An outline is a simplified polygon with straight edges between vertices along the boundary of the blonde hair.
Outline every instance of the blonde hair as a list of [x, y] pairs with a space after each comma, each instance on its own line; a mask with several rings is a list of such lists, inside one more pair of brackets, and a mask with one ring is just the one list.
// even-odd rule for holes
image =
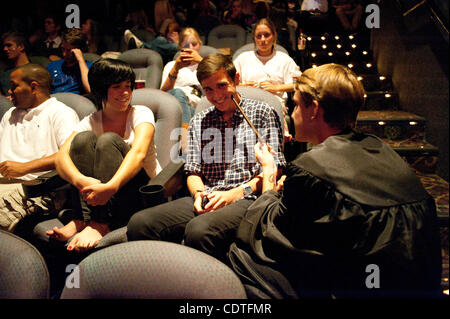
[[200, 44], [201, 45], [203, 44], [198, 33], [194, 28], [188, 27], [183, 29], [182, 29], [180, 33], [179, 34], [179, 47], [181, 48], [186, 38], [190, 36], [194, 36], [198, 41]]
[[303, 104], [307, 107], [311, 105], [315, 99], [324, 111], [324, 119], [327, 124], [336, 129], [342, 129], [355, 126], [357, 114], [364, 103], [365, 97], [365, 91], [361, 81], [358, 80], [354, 72], [342, 65], [330, 63], [315, 68], [311, 68], [303, 72], [295, 84], [295, 90], [299, 93]]

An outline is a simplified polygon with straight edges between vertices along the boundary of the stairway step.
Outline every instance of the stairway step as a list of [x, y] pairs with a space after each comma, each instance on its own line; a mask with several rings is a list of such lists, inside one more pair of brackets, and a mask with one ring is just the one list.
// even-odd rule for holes
[[414, 169], [423, 173], [428, 174], [435, 174], [437, 167], [439, 153], [438, 148], [428, 143], [416, 142], [411, 140], [399, 141], [395, 141], [382, 139], [387, 143]]
[[359, 75], [358, 78], [362, 83], [367, 93], [368, 92], [390, 92], [394, 91], [393, 84], [391, 78], [386, 76], [375, 74], [370, 74], [366, 75]]
[[393, 141], [398, 141], [411, 140], [415, 143], [420, 142], [425, 142], [425, 131], [426, 121], [423, 117], [410, 113], [402, 111], [384, 110], [386, 111], [371, 111], [363, 110], [358, 113], [357, 122], [357, 128], [362, 131], [373, 134], [381, 138]]
[[370, 92], [366, 92], [366, 100], [364, 105], [362, 109], [365, 110], [399, 110], [398, 93], [391, 91], [372, 91]]
[[416, 171], [417, 176], [419, 177], [424, 187], [427, 191], [435, 200], [437, 213], [440, 236], [442, 260], [442, 264], [441, 285], [442, 289], [449, 289], [449, 183], [437, 175], [435, 174], [426, 174]]

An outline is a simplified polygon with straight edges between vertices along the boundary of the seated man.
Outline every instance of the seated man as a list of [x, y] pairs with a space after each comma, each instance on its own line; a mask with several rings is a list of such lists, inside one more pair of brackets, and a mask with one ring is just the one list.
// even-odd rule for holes
[[16, 32], [8, 32], [2, 35], [3, 45], [3, 50], [5, 53], [8, 60], [9, 66], [4, 70], [0, 70], [0, 95], [9, 95], [8, 91], [10, 87], [10, 74], [18, 67], [30, 63], [27, 53], [27, 41], [24, 35], [20, 33]]
[[[283, 137], [280, 120], [274, 109], [265, 103], [249, 99], [237, 93], [236, 86], [239, 82], [239, 76], [230, 58], [220, 54], [211, 54], [200, 62], [197, 69], [197, 76], [208, 100], [213, 106], [197, 114], [193, 117], [189, 126], [188, 148], [185, 169], [187, 176], [187, 186], [192, 196], [182, 198], [138, 212], [129, 220], [127, 236], [129, 240], [161, 240], [181, 243], [184, 238], [185, 245], [198, 249], [223, 260], [233, 239], [237, 228], [247, 207], [253, 202], [260, 190], [259, 166], [254, 156], [253, 146], [256, 142], [255, 135], [234, 103], [232, 97], [236, 100], [261, 134], [276, 151], [276, 164], [280, 169], [286, 165], [282, 150]], [[209, 202], [202, 206], [204, 200]]]
[[90, 93], [90, 88], [88, 80], [88, 72], [93, 63], [84, 59], [83, 52], [86, 48], [87, 44], [85, 35], [82, 33], [81, 29], [73, 28], [64, 32], [61, 46], [63, 59], [61, 60], [54, 61], [48, 64], [47, 69], [51, 75], [52, 81], [51, 93], [67, 92], [71, 93], [80, 94]]
[[44, 67], [34, 64], [28, 64], [18, 68], [11, 73], [11, 87], [9, 92], [14, 106], [5, 113], [0, 123], [0, 229], [13, 231], [18, 222], [26, 216], [39, 211], [46, 211], [52, 209], [54, 204], [50, 195], [37, 198], [26, 198], [20, 182], [32, 180], [42, 173], [54, 169], [54, 162], [55, 154], [66, 139], [73, 131], [78, 122], [78, 117], [74, 110], [50, 96], [50, 76]]
[[62, 27], [61, 18], [56, 15], [48, 14], [44, 19], [44, 32], [42, 35], [42, 31], [37, 32], [30, 37], [30, 42], [33, 41], [32, 46], [32, 51], [33, 55], [38, 56], [43, 56], [47, 57], [51, 60], [58, 60], [62, 58], [61, 46], [62, 42], [61, 31]]
[[302, 154], [289, 164], [282, 193], [272, 178], [276, 172], [272, 156], [265, 145], [256, 145], [255, 151], [263, 173], [262, 195], [249, 208], [237, 232], [237, 241], [231, 245], [229, 257], [235, 271], [239, 275], [251, 297], [296, 298], [308, 296], [366, 297], [373, 296], [412, 296], [430, 292], [440, 286], [441, 258], [434, 200], [424, 189], [414, 172], [395, 151], [377, 137], [353, 131], [357, 114], [364, 101], [364, 88], [351, 70], [336, 64], [328, 64], [306, 70], [298, 80], [294, 99], [296, 103], [292, 116], [295, 126], [295, 139], [314, 144], [311, 150]]

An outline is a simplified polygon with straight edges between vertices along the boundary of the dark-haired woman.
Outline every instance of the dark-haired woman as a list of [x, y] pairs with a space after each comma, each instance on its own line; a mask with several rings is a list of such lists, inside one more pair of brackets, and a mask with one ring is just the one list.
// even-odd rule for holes
[[80, 190], [82, 209], [78, 217], [63, 227], [47, 231], [47, 235], [61, 241], [65, 241], [73, 237], [68, 246], [68, 250], [82, 251], [96, 246], [101, 238], [112, 229], [125, 225], [133, 213], [141, 209], [138, 189], [159, 172], [160, 167], [157, 161], [153, 138], [155, 126], [153, 112], [145, 106], [131, 106], [130, 103], [135, 83], [135, 75], [130, 65], [119, 60], [102, 59], [94, 63], [89, 72], [89, 81], [98, 111], [84, 118], [76, 129], [61, 148], [56, 160], [56, 167], [59, 175]]

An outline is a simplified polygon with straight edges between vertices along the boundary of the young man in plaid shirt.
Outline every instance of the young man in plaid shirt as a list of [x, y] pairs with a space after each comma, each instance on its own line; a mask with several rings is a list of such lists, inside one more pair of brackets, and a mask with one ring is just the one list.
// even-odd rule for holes
[[[188, 148], [185, 169], [187, 176], [187, 185], [191, 196], [182, 198], [138, 212], [129, 220], [127, 236], [129, 240], [143, 240], [147, 239], [180, 242], [184, 239], [185, 245], [198, 249], [220, 259], [224, 259], [226, 253], [235, 236], [236, 230], [246, 210], [261, 192], [260, 166], [256, 160], [253, 147], [256, 143], [256, 136], [234, 103], [232, 97], [237, 101], [261, 135], [272, 148], [275, 155], [275, 160], [279, 173], [286, 164], [282, 151], [283, 136], [280, 120], [274, 109], [264, 102], [248, 99], [236, 92], [236, 86], [239, 82], [239, 76], [230, 58], [220, 54], [211, 54], [198, 65], [197, 76], [207, 98], [213, 106], [195, 115], [190, 122]], [[207, 197], [208, 204], [202, 206]]]

